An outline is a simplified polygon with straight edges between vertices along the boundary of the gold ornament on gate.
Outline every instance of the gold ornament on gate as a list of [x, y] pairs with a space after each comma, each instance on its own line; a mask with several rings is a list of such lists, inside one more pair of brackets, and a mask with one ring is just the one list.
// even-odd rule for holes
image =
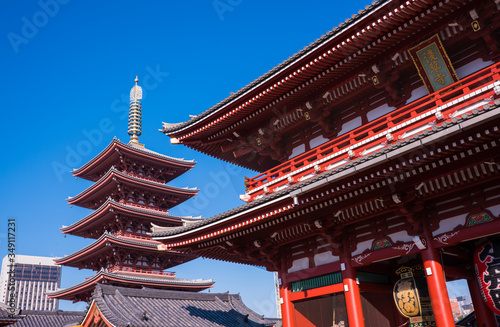
[[395, 285], [393, 292], [396, 305], [398, 309], [402, 315], [409, 318], [421, 315], [420, 302], [417, 289], [414, 281], [412, 269], [408, 267], [402, 267], [397, 270], [396, 274], [400, 274], [401, 278]]

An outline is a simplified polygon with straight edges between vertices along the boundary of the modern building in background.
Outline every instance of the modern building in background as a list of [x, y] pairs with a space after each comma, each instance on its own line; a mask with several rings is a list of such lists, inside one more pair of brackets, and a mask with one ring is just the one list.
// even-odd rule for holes
[[[15, 275], [16, 287], [16, 308], [20, 310], [56, 311], [58, 308], [58, 299], [47, 299], [46, 292], [58, 289], [60, 285], [61, 275], [61, 266], [55, 264], [52, 258], [44, 257], [21, 255], [16, 255]], [[6, 303], [8, 294], [9, 264], [8, 256], [5, 256], [2, 262], [2, 268], [0, 278], [0, 299], [2, 303]]]

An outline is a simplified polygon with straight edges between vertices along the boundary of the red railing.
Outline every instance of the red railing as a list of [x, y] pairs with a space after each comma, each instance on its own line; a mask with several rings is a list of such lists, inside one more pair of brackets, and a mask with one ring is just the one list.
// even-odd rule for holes
[[133, 202], [129, 201], [122, 200], [120, 203], [135, 207], [149, 211], [153, 212], [157, 212], [165, 214], [168, 214], [168, 210], [163, 209], [156, 206], [151, 206], [143, 204]]
[[143, 240], [151, 242], [158, 243], [157, 241], [153, 241], [152, 237], [150, 236], [144, 236], [127, 232], [119, 231], [117, 233], [116, 231], [113, 235], [118, 237], [119, 236], [135, 239]]
[[155, 271], [139, 269], [135, 269], [130, 267], [126, 267], [114, 266], [115, 267], [108, 268], [108, 272], [115, 273], [113, 272], [127, 273], [145, 275], [151, 275], [161, 277], [171, 278], [175, 278], [177, 273], [173, 272]]
[[498, 96], [500, 85], [500, 63], [496, 63], [432, 94], [428, 95], [371, 122], [351, 131], [252, 178], [245, 181], [248, 186], [247, 195], [250, 195], [249, 202], [266, 194], [278, 191], [298, 182], [308, 179], [320, 173], [343, 165], [357, 157], [362, 157], [387, 146], [392, 142], [405, 138], [462, 115], [475, 109], [481, 110], [484, 104], [491, 102], [493, 98]]

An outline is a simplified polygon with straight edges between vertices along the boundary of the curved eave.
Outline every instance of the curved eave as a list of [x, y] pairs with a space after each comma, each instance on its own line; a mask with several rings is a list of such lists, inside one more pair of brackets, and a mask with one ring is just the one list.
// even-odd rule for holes
[[137, 276], [120, 273], [110, 273], [104, 270], [100, 270], [97, 274], [78, 284], [67, 288], [49, 292], [46, 292], [48, 298], [54, 298], [74, 301], [84, 297], [89, 297], [94, 289], [96, 283], [100, 282], [117, 284], [127, 287], [142, 287], [142, 286], [154, 288], [198, 292], [211, 287], [216, 282], [212, 280], [192, 280], [172, 278], [173, 279]]
[[[348, 174], [344, 173], [346, 167], [338, 167], [284, 189], [234, 209], [207, 219], [198, 223], [176, 228], [168, 229], [151, 234], [154, 240], [158, 240], [165, 244], [167, 248], [188, 248], [215, 238], [219, 238], [224, 235], [233, 234], [244, 229], [247, 229], [269, 219], [273, 219], [274, 215], [284, 215], [287, 210], [293, 211], [294, 206], [292, 198], [298, 194], [305, 194], [330, 183], [341, 181], [335, 179], [335, 175], [342, 176], [338, 178], [350, 178]], [[351, 161], [350, 166], [363, 165], [374, 168], [381, 164], [379, 157], [392, 153], [396, 155], [402, 152], [405, 147], [412, 147], [424, 138], [435, 142], [447, 140], [452, 144], [450, 138], [454, 131], [459, 135], [464, 135], [455, 131], [463, 129], [457, 126], [463, 122], [467, 128], [497, 128], [495, 124], [500, 114], [498, 105], [489, 106], [487, 111], [480, 111], [476, 114], [461, 118], [455, 122], [428, 131], [424, 134], [406, 137], [383, 151], [375, 151], [367, 158], [358, 158]], [[467, 129], [467, 134], [472, 132]], [[486, 115], [477, 117], [474, 115]], [[260, 210], [267, 207], [265, 211]]]
[[[345, 38], [349, 34], [356, 30], [361, 30], [360, 25], [367, 25], [379, 19], [383, 14], [372, 17], [372, 15], [379, 11], [386, 12], [392, 8], [385, 9], [392, 4], [395, 8], [399, 2], [395, 1], [387, 0], [377, 2], [361, 11], [362, 13], [355, 15], [350, 19], [346, 20], [347, 23], [342, 23], [336, 28], [324, 35], [309, 46], [306, 47], [271, 70], [258, 78], [232, 95], [211, 108], [185, 122], [169, 124], [164, 123], [164, 127], [160, 130], [165, 134], [172, 137], [177, 137], [181, 134], [186, 134], [188, 130], [194, 129], [203, 124], [206, 120], [213, 119], [218, 116], [224, 119], [224, 114], [231, 115], [231, 109], [242, 105], [255, 104], [261, 104], [262, 100], [251, 100], [252, 97], [262, 93], [263, 89], [272, 88], [267, 94], [271, 95], [276, 94], [275, 99], [297, 86], [293, 85], [279, 93], [275, 89], [283, 89], [285, 84], [280, 81], [286, 77], [290, 84], [301, 84], [309, 78], [304, 79], [304, 76], [296, 72], [297, 68], [304, 66], [318, 57], [317, 53], [326, 51], [334, 45], [339, 45]], [[235, 116], [245, 116], [241, 112]]]
[[[188, 147], [199, 152], [217, 159], [248, 169], [259, 172], [262, 172], [270, 169], [280, 164], [281, 162], [274, 160], [269, 156], [260, 156], [255, 152], [251, 152], [236, 158], [235, 157], [232, 151], [222, 152], [221, 149], [221, 145], [228, 141], [227, 140], [220, 143], [210, 144], [184, 144]], [[254, 160], [257, 155], [260, 160]]]
[[[293, 206], [293, 200], [288, 193], [281, 192], [269, 197], [257, 200], [200, 222], [181, 227], [169, 229], [151, 234], [154, 240], [158, 240], [167, 245], [167, 248], [174, 246], [178, 246], [182, 247], [221, 235], [227, 233], [233, 233], [240, 229], [248, 228], [251, 225], [258, 224], [268, 219], [272, 219], [275, 214], [279, 214], [292, 208]], [[248, 219], [249, 215], [253, 218]]]
[[100, 272], [93, 276], [80, 283], [67, 288], [55, 290], [56, 291], [47, 291], [46, 294], [48, 299], [54, 298], [73, 301], [78, 298], [77, 295], [85, 293], [91, 294], [94, 288], [96, 283], [104, 279], [106, 275], [103, 275], [104, 271], [102, 269]]
[[179, 188], [131, 176], [125, 173], [120, 172], [112, 167], [103, 177], [79, 194], [73, 197], [67, 199], [68, 203], [77, 205], [89, 201], [94, 197], [99, 197], [100, 191], [106, 191], [107, 189], [112, 187], [111, 184], [117, 184], [120, 182], [125, 183], [133, 188], [144, 189], [155, 191], [161, 194], [170, 195], [174, 195], [180, 198], [178, 204], [194, 196], [198, 193], [198, 189], [194, 188]]
[[194, 160], [186, 160], [179, 158], [175, 158], [157, 153], [143, 148], [136, 147], [132, 145], [124, 143], [115, 138], [106, 148], [84, 165], [72, 172], [74, 176], [94, 181], [96, 180], [90, 176], [94, 176], [99, 172], [107, 170], [118, 162], [120, 154], [125, 154], [137, 159], [139, 161], [144, 161], [152, 163], [164, 168], [173, 168], [179, 171], [176, 174], [172, 175], [170, 180], [174, 179], [195, 166]]
[[[104, 252], [110, 251], [114, 247], [119, 247], [126, 248], [137, 251], [139, 250], [153, 252], [158, 252], [158, 245], [160, 244], [158, 241], [138, 240], [122, 237], [117, 237], [109, 234], [105, 234], [89, 245], [71, 254], [56, 260], [56, 264], [75, 267], [79, 267], [78, 262], [85, 259], [89, 256], [94, 257], [99, 255]], [[183, 255], [175, 251], [171, 251], [172, 254], [179, 255]]]
[[272, 109], [278, 109], [283, 106], [291, 106], [303, 107], [306, 95], [326, 91], [325, 85], [333, 86], [343, 82], [349, 78], [371, 68], [375, 64], [388, 55], [404, 51], [415, 42], [415, 30], [425, 31], [420, 37], [433, 33], [438, 26], [445, 25], [459, 14], [466, 14], [472, 0], [464, 2], [451, 1], [422, 1], [418, 0], [406, 1], [387, 0], [379, 2], [337, 29], [329, 35], [323, 37], [312, 45], [235, 94], [187, 122], [176, 124], [164, 124], [162, 132], [176, 140], [175, 142], [188, 146], [196, 150], [250, 169], [261, 171], [267, 170], [272, 163], [265, 157], [259, 157], [264, 165], [257, 165], [254, 160], [247, 161], [231, 157], [233, 153], [222, 152], [221, 147], [228, 144], [227, 138], [234, 139], [232, 132], [239, 132], [260, 127], [275, 115]]
[[170, 215], [166, 213], [156, 210], [149, 210], [125, 204], [119, 203], [109, 198], [104, 204], [87, 216], [72, 225], [61, 228], [63, 234], [69, 234], [87, 237], [93, 237], [88, 233], [86, 232], [94, 226], [103, 224], [103, 222], [109, 219], [114, 220], [114, 214], [121, 214], [152, 223], [162, 225], [168, 225], [181, 226], [183, 217]]

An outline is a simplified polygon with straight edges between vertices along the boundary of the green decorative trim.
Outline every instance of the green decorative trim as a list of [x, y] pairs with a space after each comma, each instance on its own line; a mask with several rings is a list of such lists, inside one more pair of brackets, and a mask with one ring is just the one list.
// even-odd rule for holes
[[372, 250], [377, 250], [389, 247], [393, 246], [392, 245], [392, 243], [387, 239], [382, 239], [375, 241], [373, 244]]
[[[334, 273], [328, 274], [306, 279], [297, 281], [291, 283], [291, 292], [299, 292], [331, 285], [338, 284], [343, 282], [341, 272], [336, 272]], [[357, 271], [357, 277], [360, 282], [364, 282], [378, 284], [383, 284], [390, 285], [389, 277], [386, 275], [376, 273]]]
[[473, 226], [488, 222], [493, 221], [493, 220], [489, 214], [485, 212], [480, 212], [482, 213], [472, 214], [467, 218], [466, 228], [467, 227]]
[[329, 274], [315, 277], [297, 281], [291, 283], [291, 293], [295, 292], [304, 291], [321, 287], [342, 283], [342, 277], [340, 272], [336, 272]]

